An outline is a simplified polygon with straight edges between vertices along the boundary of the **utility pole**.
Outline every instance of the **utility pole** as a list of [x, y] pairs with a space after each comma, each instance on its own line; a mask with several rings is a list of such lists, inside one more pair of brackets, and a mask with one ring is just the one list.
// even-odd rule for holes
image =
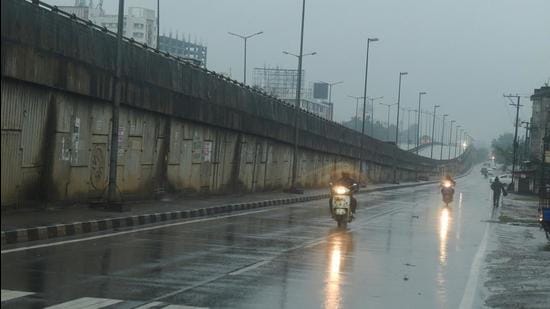
[[122, 73], [122, 63], [123, 59], [122, 55], [123, 43], [124, 2], [124, 0], [119, 0], [117, 35], [116, 67], [115, 78], [114, 96], [113, 101], [112, 112], [111, 135], [110, 152], [109, 173], [108, 196], [108, 204], [112, 206], [121, 202], [117, 194], [117, 176], [118, 154], [118, 142], [119, 137], [118, 133], [119, 127], [119, 111], [123, 93], [121, 77]]
[[[518, 95], [513, 95], [509, 94], [511, 95], [504, 95], [504, 97], [508, 98], [512, 103], [510, 103], [511, 106], [515, 106], [516, 108], [516, 112], [515, 129], [513, 145], [513, 153], [512, 172], [512, 181], [510, 186], [514, 187], [514, 177], [516, 165], [516, 161], [518, 144], [517, 138], [518, 132], [519, 120], [520, 100], [520, 96]], [[512, 98], [516, 98], [517, 99], [517, 103], [513, 103], [514, 102], [510, 99]]]
[[436, 109], [440, 107], [439, 105], [434, 105], [433, 120], [432, 125], [431, 147], [431, 151], [430, 158], [433, 159], [433, 155], [434, 139], [435, 127], [436, 113]]
[[157, 0], [157, 36], [156, 45], [156, 49], [159, 50], [160, 42], [160, 0]]
[[410, 114], [412, 110], [407, 108], [405, 109], [407, 112], [407, 145], [407, 150], [411, 149], [410, 148]]

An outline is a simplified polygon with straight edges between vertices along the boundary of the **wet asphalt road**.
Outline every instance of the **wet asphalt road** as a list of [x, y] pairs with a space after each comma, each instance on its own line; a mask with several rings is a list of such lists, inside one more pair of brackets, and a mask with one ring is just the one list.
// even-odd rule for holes
[[[489, 217], [488, 184], [475, 170], [472, 174], [458, 181], [454, 203], [447, 208], [440, 201], [439, 189], [434, 185], [359, 195], [358, 218], [345, 229], [338, 229], [328, 213], [327, 201], [317, 201], [283, 207], [268, 208], [228, 217], [198, 220], [145, 230], [133, 230], [124, 234], [13, 252], [2, 251], [1, 285], [3, 292], [2, 308], [36, 308], [58, 304], [79, 301], [87, 297], [110, 299], [110, 308], [133, 308], [152, 303], [162, 307], [168, 304], [217, 308], [458, 308], [463, 300], [473, 261], [484, 234], [487, 223], [480, 221]], [[4, 301], [4, 290], [29, 292], [33, 294]]]

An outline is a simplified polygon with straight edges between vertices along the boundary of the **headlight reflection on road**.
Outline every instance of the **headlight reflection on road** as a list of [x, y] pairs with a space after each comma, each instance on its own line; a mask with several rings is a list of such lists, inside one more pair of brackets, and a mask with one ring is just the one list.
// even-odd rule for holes
[[341, 274], [340, 274], [342, 262], [342, 234], [336, 234], [329, 244], [329, 261], [328, 265], [327, 278], [325, 284], [325, 298], [324, 307], [328, 309], [334, 309], [341, 308], [342, 304], [341, 299]]
[[439, 256], [440, 264], [445, 265], [447, 258], [447, 244], [448, 232], [450, 221], [450, 214], [448, 208], [444, 208], [440, 210], [439, 221]]

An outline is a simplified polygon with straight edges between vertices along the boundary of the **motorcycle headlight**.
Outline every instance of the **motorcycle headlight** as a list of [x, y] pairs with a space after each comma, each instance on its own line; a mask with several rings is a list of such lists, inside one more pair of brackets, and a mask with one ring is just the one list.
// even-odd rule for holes
[[450, 188], [452, 185], [450, 181], [445, 181], [444, 180], [443, 185], [445, 188]]
[[347, 188], [343, 186], [337, 186], [333, 188], [334, 193], [339, 194], [346, 194], [350, 192], [351, 191]]

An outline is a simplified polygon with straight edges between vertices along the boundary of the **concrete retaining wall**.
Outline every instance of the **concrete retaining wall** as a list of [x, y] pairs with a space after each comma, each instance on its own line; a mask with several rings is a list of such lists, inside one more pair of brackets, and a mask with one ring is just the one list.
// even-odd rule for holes
[[[452, 170], [462, 168], [463, 159], [439, 162], [418, 156], [302, 111], [296, 112], [293, 107], [213, 73], [127, 43], [124, 48], [123, 97], [119, 133], [118, 187], [122, 193], [144, 198], [160, 188], [180, 191], [225, 192], [269, 190], [288, 186], [290, 182], [294, 116], [299, 116], [299, 184], [309, 187], [325, 186], [330, 178], [344, 170], [357, 174], [362, 154], [368, 177], [372, 182], [388, 181], [393, 176], [392, 164], [396, 164], [401, 180], [411, 180], [418, 174], [434, 174], [443, 168]], [[22, 0], [4, 0], [2, 7], [2, 205], [16, 204], [32, 200], [46, 201], [79, 200], [101, 196], [106, 188], [110, 139], [111, 106], [115, 52], [115, 39], [109, 35]], [[361, 152], [361, 137], [365, 148]]]

